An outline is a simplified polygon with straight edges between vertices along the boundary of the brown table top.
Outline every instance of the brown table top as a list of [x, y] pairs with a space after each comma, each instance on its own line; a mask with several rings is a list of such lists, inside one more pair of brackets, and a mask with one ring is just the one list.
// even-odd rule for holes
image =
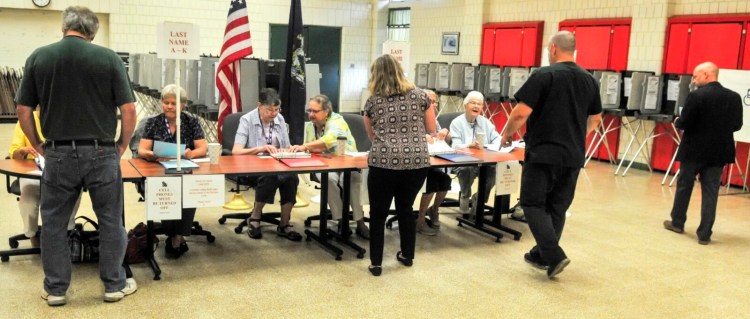
[[[0, 160], [0, 173], [23, 178], [36, 179], [40, 179], [41, 175], [29, 172], [37, 170], [38, 172], [38, 168], [33, 160], [27, 160], [7, 159], [5, 160]], [[121, 159], [120, 164], [122, 173], [123, 181], [136, 181], [141, 179], [142, 175], [125, 159]]]
[[[212, 174], [237, 175], [263, 175], [271, 173], [304, 173], [330, 171], [338, 171], [353, 170], [362, 167], [366, 167], [366, 158], [346, 157], [335, 157], [313, 156], [324, 162], [327, 166], [317, 167], [290, 167], [273, 158], [263, 158], [253, 155], [236, 155], [232, 156], [221, 156], [218, 165], [212, 165], [206, 162], [195, 163], [201, 167], [192, 169], [192, 174], [201, 174], [205, 175]], [[166, 171], [163, 166], [156, 162], [149, 162], [142, 159], [130, 159], [131, 164], [145, 177], [164, 176]]]
[[[221, 156], [218, 165], [212, 165], [206, 162], [195, 163], [201, 167], [192, 169], [193, 174], [254, 175], [263, 175], [271, 173], [304, 173], [328, 171], [341, 171], [368, 168], [367, 156], [358, 157], [323, 155], [314, 154], [313, 157], [322, 160], [327, 166], [321, 167], [290, 167], [273, 158], [262, 158], [255, 155], [245, 155]], [[480, 159], [479, 163], [455, 163], [439, 158], [431, 157], [431, 164], [438, 167], [476, 165], [483, 163], [493, 163], [514, 160], [523, 160], [524, 154], [524, 149], [517, 149], [508, 154], [485, 150], [471, 149], [461, 149], [461, 151]], [[157, 162], [149, 162], [142, 159], [131, 159], [130, 162], [143, 177], [165, 176], [165, 168]]]

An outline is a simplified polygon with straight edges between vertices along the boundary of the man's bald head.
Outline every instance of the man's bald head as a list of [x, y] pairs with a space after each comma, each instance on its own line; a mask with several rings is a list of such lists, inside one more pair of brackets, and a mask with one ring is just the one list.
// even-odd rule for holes
[[562, 31], [558, 32], [550, 38], [548, 47], [549, 53], [549, 60], [550, 64], [554, 64], [560, 62], [573, 61], [573, 55], [576, 49], [576, 42], [574, 34], [569, 31]]
[[693, 77], [692, 81], [695, 86], [701, 87], [709, 83], [717, 81], [718, 77], [719, 70], [716, 64], [709, 62], [704, 62], [695, 67], [693, 73]]

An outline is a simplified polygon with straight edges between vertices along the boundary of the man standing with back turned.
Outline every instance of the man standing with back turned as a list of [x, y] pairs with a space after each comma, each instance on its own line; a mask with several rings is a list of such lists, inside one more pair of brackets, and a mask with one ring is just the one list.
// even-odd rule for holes
[[705, 62], [694, 68], [692, 83], [699, 88], [688, 95], [680, 117], [675, 119], [675, 127], [684, 130], [683, 137], [676, 158], [681, 164], [671, 216], [671, 220], [664, 220], [663, 227], [677, 233], [683, 233], [687, 210], [692, 192], [696, 175], [700, 175], [702, 197], [701, 202], [701, 221], [697, 230], [698, 244], [707, 245], [711, 242], [712, 228], [715, 217], [720, 181], [724, 165], [735, 161], [735, 144], [732, 133], [742, 128], [742, 102], [739, 94], [722, 86], [717, 80], [719, 69], [714, 63]]
[[[86, 7], [71, 6], [63, 12], [62, 29], [64, 36], [60, 41], [37, 49], [27, 59], [21, 84], [16, 94], [17, 114], [24, 133], [38, 152], [47, 158], [41, 180], [41, 212], [43, 224], [41, 239], [42, 260], [45, 277], [43, 298], [51, 306], [61, 306], [67, 302], [66, 293], [70, 285], [72, 266], [67, 240], [67, 224], [82, 188], [87, 188], [100, 226], [99, 269], [105, 290], [104, 301], [115, 302], [137, 290], [136, 282], [132, 278], [126, 279], [123, 263], [126, 245], [126, 235], [122, 220], [123, 192], [119, 160], [129, 143], [135, 124], [135, 111], [134, 98], [123, 62], [112, 50], [91, 44], [100, 25], [97, 16]], [[32, 110], [40, 104], [42, 133], [46, 138], [46, 143], [41, 141], [35, 129]], [[121, 114], [121, 132], [119, 140], [115, 141], [118, 107]]]
[[586, 135], [600, 124], [602, 110], [597, 83], [591, 75], [574, 63], [575, 37], [571, 32], [561, 31], [552, 36], [548, 46], [550, 66], [541, 68], [533, 74], [515, 95], [518, 104], [513, 110], [501, 139], [504, 146], [510, 145], [514, 133], [528, 120], [526, 134], [524, 138], [526, 145], [521, 185], [520, 203], [537, 244], [524, 257], [527, 262], [540, 269], [547, 269], [547, 276], [551, 279], [561, 272], [571, 262], [559, 244], [566, 218], [566, 212], [573, 201], [578, 175], [584, 163]]

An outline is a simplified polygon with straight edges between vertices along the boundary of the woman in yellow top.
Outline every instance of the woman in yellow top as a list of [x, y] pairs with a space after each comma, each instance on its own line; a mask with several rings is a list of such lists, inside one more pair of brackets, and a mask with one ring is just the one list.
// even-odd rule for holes
[[[20, 190], [19, 209], [24, 226], [23, 233], [29, 239], [33, 247], [39, 247], [38, 227], [40, 198], [40, 184], [38, 179], [31, 179], [19, 178]], [[23, 132], [19, 123], [16, 123], [9, 150], [10, 159], [34, 159], [39, 155]], [[35, 125], [40, 138], [44, 139], [41, 130], [38, 109], [34, 114]], [[73, 229], [75, 217], [72, 213], [68, 229]], [[74, 210], [77, 211], [80, 201], [80, 196]]]

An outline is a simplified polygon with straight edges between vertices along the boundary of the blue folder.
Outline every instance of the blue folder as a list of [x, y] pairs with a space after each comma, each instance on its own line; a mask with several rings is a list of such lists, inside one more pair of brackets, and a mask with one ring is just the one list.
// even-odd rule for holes
[[449, 161], [458, 163], [471, 162], [481, 162], [481, 159], [465, 154], [457, 153], [455, 154], [445, 154], [435, 155], [435, 157], [441, 158]]

